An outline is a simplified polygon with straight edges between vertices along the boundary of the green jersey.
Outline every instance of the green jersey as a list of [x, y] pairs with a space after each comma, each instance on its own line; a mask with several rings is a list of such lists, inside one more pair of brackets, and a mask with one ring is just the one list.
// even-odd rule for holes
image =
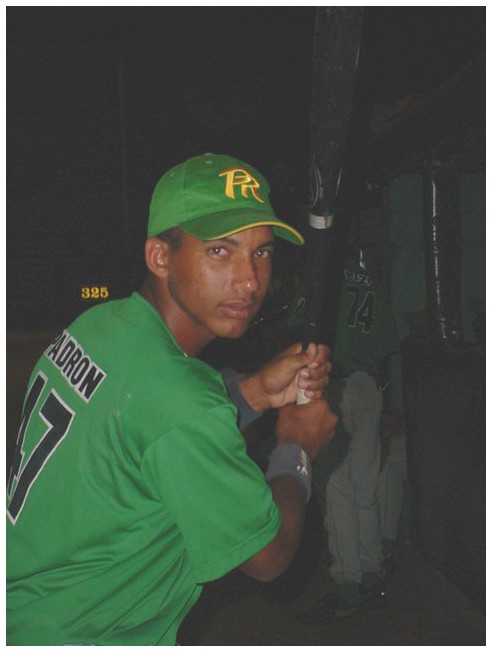
[[339, 307], [333, 351], [333, 360], [337, 374], [346, 377], [356, 371], [365, 371], [378, 381], [380, 381], [381, 364], [385, 358], [399, 350], [399, 342], [395, 324], [388, 302], [381, 288], [374, 285], [370, 277], [355, 260], [349, 260], [344, 265]]
[[237, 411], [229, 400], [220, 374], [203, 362], [186, 356], [155, 309], [136, 292], [128, 299], [106, 303], [85, 312], [45, 350], [30, 378], [8, 490], [7, 549], [7, 645], [55, 645], [78, 644], [119, 645], [173, 645], [181, 622], [200, 595], [202, 583], [216, 579], [250, 558], [273, 539], [280, 525], [280, 516], [260, 469], [247, 456], [244, 441], [236, 425]]

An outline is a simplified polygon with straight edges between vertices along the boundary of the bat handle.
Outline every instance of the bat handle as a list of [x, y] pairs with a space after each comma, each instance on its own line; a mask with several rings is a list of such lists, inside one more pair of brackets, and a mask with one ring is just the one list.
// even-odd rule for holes
[[306, 404], [311, 402], [310, 398], [306, 397], [305, 392], [305, 390], [298, 388], [297, 392], [296, 403], [298, 405]]

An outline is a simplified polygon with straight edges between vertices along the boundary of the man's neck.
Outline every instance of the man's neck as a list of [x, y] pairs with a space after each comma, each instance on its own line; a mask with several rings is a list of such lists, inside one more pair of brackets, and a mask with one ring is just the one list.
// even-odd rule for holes
[[198, 357], [204, 347], [214, 339], [205, 329], [201, 328], [195, 323], [182, 311], [178, 309], [171, 309], [174, 304], [171, 300], [166, 300], [166, 293], [156, 287], [147, 279], [143, 284], [139, 291], [142, 297], [150, 303], [158, 313], [173, 335], [175, 339], [186, 355], [193, 357]]

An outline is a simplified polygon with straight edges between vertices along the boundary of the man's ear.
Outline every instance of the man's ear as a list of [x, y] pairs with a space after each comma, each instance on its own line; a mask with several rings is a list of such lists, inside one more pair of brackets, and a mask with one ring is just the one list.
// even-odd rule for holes
[[166, 278], [168, 273], [169, 251], [170, 247], [169, 242], [163, 241], [156, 237], [149, 237], [145, 244], [145, 256], [146, 264], [150, 272], [160, 278]]

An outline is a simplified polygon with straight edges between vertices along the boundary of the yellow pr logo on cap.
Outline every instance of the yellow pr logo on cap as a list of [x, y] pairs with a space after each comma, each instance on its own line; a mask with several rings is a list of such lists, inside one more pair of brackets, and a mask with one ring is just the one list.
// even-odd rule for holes
[[225, 195], [232, 199], [237, 199], [235, 194], [237, 185], [241, 188], [241, 194], [244, 198], [248, 198], [248, 191], [251, 191], [252, 196], [259, 202], [263, 204], [264, 201], [259, 194], [258, 191], [260, 184], [248, 171], [242, 168], [231, 168], [222, 172], [217, 176], [226, 177], [225, 190]]

